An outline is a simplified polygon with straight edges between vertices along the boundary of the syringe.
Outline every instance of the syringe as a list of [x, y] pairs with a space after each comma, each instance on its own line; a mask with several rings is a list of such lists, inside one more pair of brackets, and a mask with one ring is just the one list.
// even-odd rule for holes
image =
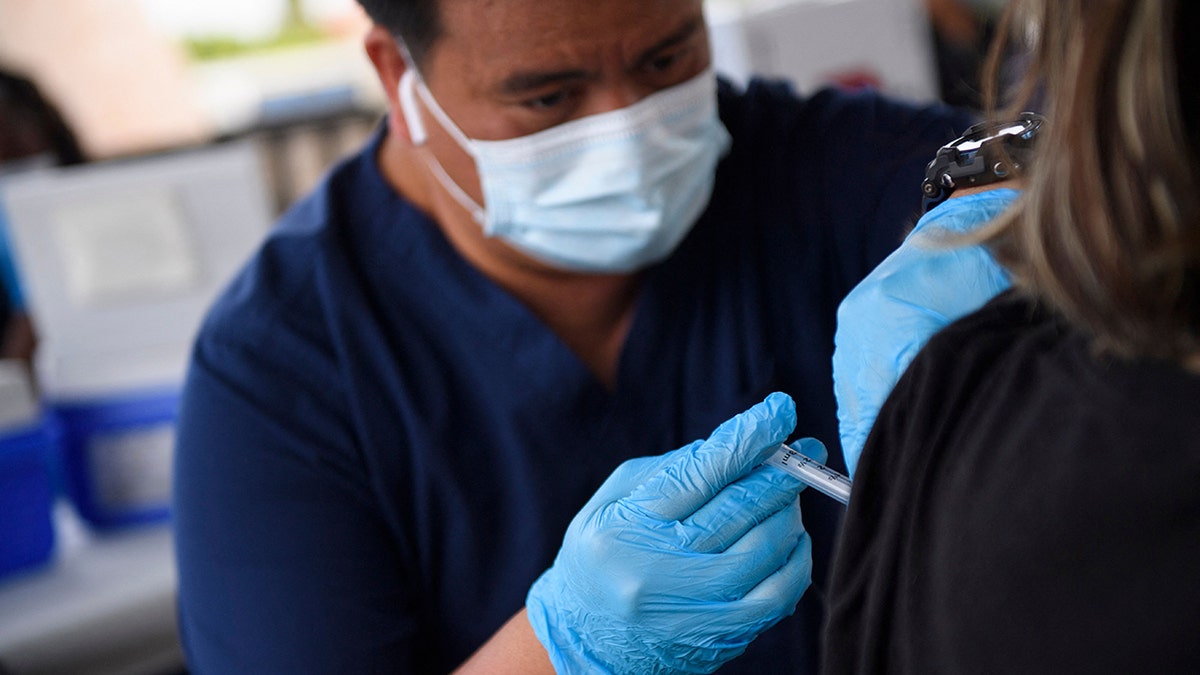
[[778, 451], [763, 463], [782, 469], [812, 487], [844, 504], [849, 502], [852, 484], [849, 478], [802, 454], [786, 445], [781, 445]]

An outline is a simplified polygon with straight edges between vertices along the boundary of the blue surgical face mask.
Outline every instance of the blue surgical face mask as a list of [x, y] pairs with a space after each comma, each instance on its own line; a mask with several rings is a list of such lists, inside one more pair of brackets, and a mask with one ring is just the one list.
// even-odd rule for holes
[[664, 259], [675, 249], [708, 204], [718, 162], [730, 146], [730, 137], [717, 116], [715, 75], [711, 70], [624, 108], [574, 120], [530, 135], [493, 142], [468, 138], [438, 104], [411, 66], [400, 81], [400, 108], [416, 146], [425, 142], [425, 130], [416, 104], [418, 95], [436, 120], [474, 160], [482, 188], [484, 206], [477, 205], [430, 155], [430, 168], [443, 186], [475, 219], [489, 236], [499, 237], [521, 251], [558, 268], [584, 272], [629, 272]]

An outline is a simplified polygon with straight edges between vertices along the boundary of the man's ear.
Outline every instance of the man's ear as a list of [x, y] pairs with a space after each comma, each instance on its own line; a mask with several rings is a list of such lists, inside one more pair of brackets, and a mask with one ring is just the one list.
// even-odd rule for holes
[[373, 65], [388, 102], [388, 134], [411, 143], [412, 137], [401, 110], [398, 92], [398, 86], [401, 78], [407, 69], [408, 65], [396, 40], [387, 29], [378, 25], [373, 25], [364, 37], [364, 48]]

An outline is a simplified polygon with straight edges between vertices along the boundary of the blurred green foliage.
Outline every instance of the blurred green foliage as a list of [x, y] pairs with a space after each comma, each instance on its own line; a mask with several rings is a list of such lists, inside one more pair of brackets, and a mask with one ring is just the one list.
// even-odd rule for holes
[[189, 56], [195, 61], [214, 60], [270, 51], [319, 42], [327, 37], [324, 32], [313, 26], [304, 26], [301, 30], [293, 29], [285, 29], [275, 36], [265, 40], [247, 41], [229, 37], [216, 36], [186, 38], [185, 45]]
[[260, 40], [247, 41], [232, 37], [215, 35], [186, 38], [184, 42], [187, 53], [193, 61], [208, 61], [266, 52], [302, 45], [312, 44], [326, 39], [327, 35], [318, 27], [307, 21], [303, 12], [301, 0], [289, 0], [287, 14], [279, 32], [272, 37]]

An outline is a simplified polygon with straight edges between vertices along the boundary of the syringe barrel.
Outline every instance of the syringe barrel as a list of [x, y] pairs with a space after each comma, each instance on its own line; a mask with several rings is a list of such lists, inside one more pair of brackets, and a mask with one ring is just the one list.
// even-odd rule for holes
[[763, 463], [782, 469], [817, 490], [845, 504], [849, 502], [852, 484], [849, 478], [785, 445], [781, 445], [777, 452]]

